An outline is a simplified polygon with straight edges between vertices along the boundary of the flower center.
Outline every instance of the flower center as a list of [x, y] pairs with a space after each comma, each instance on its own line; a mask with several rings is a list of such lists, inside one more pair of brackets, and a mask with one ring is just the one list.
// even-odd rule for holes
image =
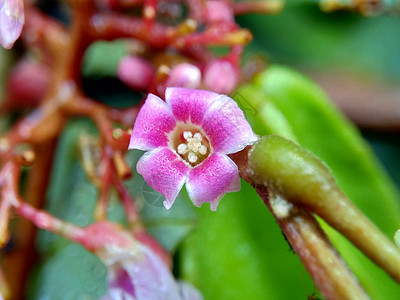
[[202, 162], [208, 155], [209, 149], [207, 145], [208, 143], [200, 132], [184, 131], [183, 136], [184, 142], [179, 144], [177, 147], [177, 152], [188, 162], [193, 166], [194, 166]]

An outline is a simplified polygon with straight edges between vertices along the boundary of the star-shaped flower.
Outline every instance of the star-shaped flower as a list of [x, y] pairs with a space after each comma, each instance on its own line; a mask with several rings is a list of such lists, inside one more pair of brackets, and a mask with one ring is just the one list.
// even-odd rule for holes
[[209, 202], [211, 210], [215, 211], [221, 198], [228, 192], [240, 191], [240, 180], [237, 165], [226, 155], [242, 150], [248, 145], [253, 144], [257, 139], [243, 113], [235, 102], [227, 96], [207, 91], [179, 88], [168, 88], [165, 94], [166, 102], [153, 94], [149, 94], [137, 117], [131, 137], [129, 149], [148, 150], [140, 159], [137, 165], [137, 170], [144, 178], [146, 182], [165, 197], [164, 206], [168, 209], [172, 206], [179, 192], [185, 183], [188, 194], [194, 205], [200, 207], [204, 202]]

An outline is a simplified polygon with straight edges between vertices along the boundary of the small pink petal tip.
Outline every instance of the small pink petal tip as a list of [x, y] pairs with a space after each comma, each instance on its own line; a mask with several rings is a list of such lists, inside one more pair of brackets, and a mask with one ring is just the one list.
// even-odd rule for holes
[[0, 44], [3, 48], [7, 49], [11, 49], [15, 42], [21, 34], [23, 26], [25, 21], [23, 0], [2, 0], [0, 3]]

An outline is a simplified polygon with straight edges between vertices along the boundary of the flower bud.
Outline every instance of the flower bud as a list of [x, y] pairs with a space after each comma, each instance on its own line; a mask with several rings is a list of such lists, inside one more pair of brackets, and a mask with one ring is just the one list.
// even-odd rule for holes
[[123, 58], [120, 62], [118, 68], [117, 75], [120, 80], [124, 83], [131, 88], [135, 90], [147, 90], [151, 85], [154, 79], [155, 73], [154, 68], [150, 62], [143, 58], [138, 56], [131, 55]]
[[204, 82], [207, 87], [211, 90], [218, 93], [224, 94], [228, 94], [232, 92], [236, 87], [239, 82], [240, 76], [240, 70], [229, 61], [225, 59], [217, 59], [207, 64], [204, 74]]
[[177, 65], [170, 71], [169, 76], [166, 82], [166, 87], [175, 87], [194, 88], [198, 88], [200, 84], [201, 80], [201, 74], [200, 69], [196, 66], [192, 64], [186, 63], [182, 63]]
[[205, 5], [204, 15], [204, 19], [206, 23], [234, 23], [234, 13], [232, 8], [230, 4], [224, 1], [207, 1]]
[[28, 59], [22, 59], [13, 67], [7, 79], [5, 101], [2, 105], [11, 110], [29, 107], [35, 107], [45, 95], [50, 82], [50, 69], [43, 63]]
[[24, 14], [24, 9], [23, 0], [4, 0], [0, 2], [0, 44], [3, 48], [10, 49], [18, 38], [20, 36], [25, 19]]

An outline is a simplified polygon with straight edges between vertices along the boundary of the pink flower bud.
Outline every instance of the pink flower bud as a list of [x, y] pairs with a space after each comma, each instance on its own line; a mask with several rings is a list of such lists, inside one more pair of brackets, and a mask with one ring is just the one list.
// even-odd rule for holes
[[24, 16], [24, 11], [23, 0], [2, 0], [0, 3], [0, 44], [3, 48], [10, 49], [18, 38], [20, 36], [25, 19]]
[[151, 85], [154, 79], [155, 73], [154, 68], [151, 63], [142, 57], [136, 56], [130, 55], [132, 56], [127, 56], [122, 59], [119, 64], [117, 74], [118, 78], [128, 86], [135, 90], [144, 90], [148, 89]]
[[200, 69], [196, 66], [192, 64], [186, 63], [182, 63], [177, 65], [170, 71], [169, 76], [166, 83], [166, 87], [176, 87], [195, 88], [199, 87], [201, 80], [201, 74]]
[[204, 74], [204, 82], [207, 87], [213, 91], [224, 94], [228, 94], [232, 92], [236, 87], [239, 82], [240, 77], [240, 73], [239, 69], [230, 62], [224, 59], [218, 59], [209, 63], [206, 67]]
[[232, 8], [230, 4], [224, 1], [207, 1], [205, 5], [204, 15], [204, 19], [206, 23], [233, 23], [234, 21], [234, 13]]
[[28, 59], [22, 59], [14, 66], [9, 75], [7, 80], [5, 101], [10, 103], [3, 103], [7, 108], [12, 110], [30, 107], [35, 107], [44, 96], [50, 83], [50, 70], [45, 64]]

